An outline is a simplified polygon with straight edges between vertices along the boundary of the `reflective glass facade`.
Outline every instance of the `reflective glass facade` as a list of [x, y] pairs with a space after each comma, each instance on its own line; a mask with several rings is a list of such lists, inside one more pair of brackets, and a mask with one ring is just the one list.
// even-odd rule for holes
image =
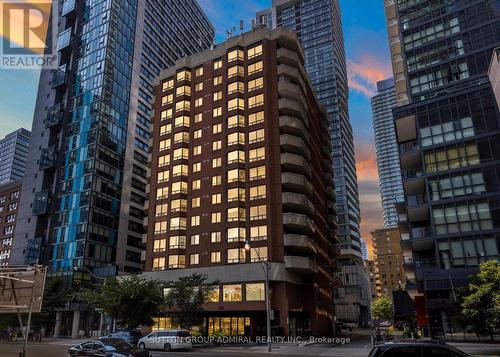
[[22, 178], [24, 174], [26, 165], [29, 142], [30, 142], [30, 132], [25, 129], [19, 129], [7, 135], [2, 139], [0, 139], [0, 185], [2, 185]]

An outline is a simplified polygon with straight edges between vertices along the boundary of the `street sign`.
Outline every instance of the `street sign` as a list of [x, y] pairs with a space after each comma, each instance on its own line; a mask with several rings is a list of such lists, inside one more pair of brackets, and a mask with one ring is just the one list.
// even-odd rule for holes
[[17, 313], [39, 312], [41, 311], [46, 274], [46, 266], [28, 266], [6, 267], [0, 267], [0, 314]]

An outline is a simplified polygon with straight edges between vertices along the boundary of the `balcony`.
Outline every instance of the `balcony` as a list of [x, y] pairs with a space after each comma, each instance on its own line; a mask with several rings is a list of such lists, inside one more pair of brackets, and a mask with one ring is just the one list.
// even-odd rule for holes
[[311, 176], [312, 170], [306, 159], [304, 157], [289, 153], [281, 153], [281, 165], [284, 171], [287, 171], [295, 173], [307, 175], [309, 177]]
[[403, 256], [403, 264], [405, 265], [409, 265], [413, 266], [414, 260], [413, 262], [413, 257], [411, 256]]
[[421, 166], [421, 156], [420, 147], [417, 141], [408, 142], [400, 145], [399, 148], [400, 153], [401, 167], [405, 169], [417, 168]]
[[286, 231], [291, 231], [298, 234], [314, 234], [315, 231], [314, 222], [305, 215], [293, 213], [283, 213], [283, 223]]
[[57, 41], [57, 51], [62, 52], [64, 52], [71, 49], [72, 29], [73, 28], [69, 28], [59, 33]]
[[[404, 175], [405, 173], [405, 179], [403, 182], [404, 188], [406, 195], [416, 195], [425, 193], [425, 181], [421, 171], [411, 170], [405, 170]], [[410, 177], [406, 174], [410, 171], [415, 172], [416, 174], [420, 173], [420, 176], [412, 176]]]
[[293, 153], [297, 155], [301, 155], [309, 159], [310, 157], [310, 150], [302, 138], [295, 136], [287, 134], [282, 134], [280, 137], [280, 144], [283, 151]]
[[301, 61], [297, 52], [292, 51], [286, 48], [278, 48], [277, 52], [277, 56], [278, 62], [281, 64], [285, 64], [294, 67], [301, 65]]
[[293, 100], [286, 98], [280, 98], [278, 104], [280, 114], [302, 118], [304, 122], [307, 122], [307, 111], [303, 104], [303, 103]]
[[408, 222], [418, 222], [425, 221], [429, 220], [429, 208], [425, 199], [421, 197], [417, 196], [408, 196], [407, 199], [407, 206]]
[[302, 94], [300, 89], [298, 85], [282, 79], [278, 81], [278, 93], [281, 99], [282, 98], [286, 98], [291, 99], [297, 101], [302, 101]]
[[63, 3], [62, 7], [61, 16], [64, 16], [69, 17], [75, 14], [76, 10], [76, 0], [65, 0]]
[[66, 71], [66, 66], [62, 66], [55, 70], [54, 71], [52, 75], [51, 86], [52, 89], [61, 89], [65, 87], [66, 83], [67, 72]]
[[47, 116], [45, 122], [45, 127], [48, 128], [56, 127], [62, 123], [63, 113], [61, 104], [59, 104], [53, 106], [49, 108], [47, 112]]
[[414, 140], [417, 138], [416, 125], [416, 119], [414, 115], [398, 119], [395, 122], [397, 138], [398, 142], [401, 143], [412, 140]]
[[278, 77], [288, 77], [293, 79], [298, 80], [301, 78], [301, 74], [299, 70], [295, 67], [290, 66], [285, 64], [279, 64], [278, 66], [277, 73]]
[[315, 254], [317, 251], [317, 247], [313, 239], [308, 236], [304, 235], [290, 234], [284, 234], [284, 244], [285, 248], [288, 248], [306, 253]]
[[414, 251], [424, 251], [433, 250], [434, 244], [434, 239], [432, 238], [432, 234], [430, 226], [424, 226], [422, 227], [413, 227], [411, 230], [411, 238], [412, 246]]
[[312, 194], [313, 190], [312, 186], [309, 180], [304, 176], [299, 174], [287, 173], [282, 173], [281, 178], [284, 189], [295, 192], [305, 194]]
[[50, 192], [49, 190], [43, 190], [45, 191], [36, 192], [34, 195], [33, 208], [33, 215], [39, 216], [40, 215], [44, 215], [49, 213], [49, 202]]
[[293, 212], [303, 213], [313, 215], [315, 210], [314, 206], [306, 196], [300, 194], [289, 192], [284, 192], [282, 195], [282, 203], [284, 208]]
[[56, 166], [57, 154], [57, 150], [55, 146], [54, 145], [46, 148], [42, 149], [40, 158], [39, 163], [39, 168], [41, 171], [45, 170], [54, 169]]
[[283, 133], [291, 134], [293, 135], [300, 136], [307, 140], [309, 136], [307, 129], [302, 120], [296, 117], [286, 116], [280, 116], [280, 128]]
[[25, 260], [25, 264], [28, 265], [34, 265], [39, 264], [39, 263], [41, 256], [41, 250], [43, 239], [42, 237], [33, 237], [35, 238], [28, 239], [26, 249]]
[[285, 266], [286, 268], [301, 274], [313, 274], [317, 272], [318, 268], [317, 263], [312, 259], [308, 257], [294, 256], [284, 256]]

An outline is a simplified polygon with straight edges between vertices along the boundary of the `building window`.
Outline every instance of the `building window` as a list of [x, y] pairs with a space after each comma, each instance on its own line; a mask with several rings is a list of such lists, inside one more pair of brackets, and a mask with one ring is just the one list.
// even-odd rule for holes
[[230, 95], [234, 93], [244, 93], [244, 83], [239, 81], [237, 81], [229, 84], [227, 88], [227, 94]]
[[219, 286], [215, 287], [209, 291], [207, 299], [207, 302], [219, 302], [220, 298], [219, 293]]
[[178, 83], [179, 81], [190, 80], [191, 78], [191, 72], [186, 70], [184, 70], [177, 73], [177, 79]]
[[213, 68], [215, 70], [222, 68], [222, 65], [223, 63], [221, 59], [219, 60], [214, 61]]
[[479, 194], [487, 191], [486, 190], [485, 184], [482, 171], [477, 173], [458, 175], [433, 180], [429, 180], [431, 198], [433, 201], [474, 194]]
[[217, 107], [219, 108], [214, 108], [213, 111], [213, 116], [214, 118], [222, 115], [222, 107]]
[[234, 98], [228, 101], [228, 111], [239, 109], [243, 110], [245, 108], [244, 103], [244, 99], [240, 98]]
[[195, 101], [195, 107], [199, 107], [202, 106], [203, 102], [203, 98], [201, 96], [200, 98], [196, 98]]
[[237, 144], [244, 145], [245, 143], [245, 134], [240, 132], [236, 132], [228, 135], [227, 144], [228, 146]]
[[157, 189], [156, 199], [159, 200], [166, 199], [168, 196], [168, 187], [162, 187]]
[[183, 255], [170, 255], [168, 258], [168, 268], [174, 269], [177, 268], [185, 268], [185, 256]]
[[250, 168], [249, 173], [249, 180], [251, 181], [253, 180], [264, 179], [266, 175], [266, 170], [265, 166], [258, 166], [260, 167], [256, 167]]
[[176, 102], [175, 107], [176, 112], [183, 111], [189, 111], [190, 109], [190, 102], [188, 101], [183, 100], [183, 101]]
[[180, 181], [172, 183], [172, 194], [176, 194], [180, 193], [187, 194], [187, 182], [183, 181]]
[[212, 204], [220, 204], [222, 200], [222, 195], [219, 193], [215, 194], [212, 194]]
[[214, 168], [221, 167], [222, 165], [222, 159], [220, 158], [216, 158], [212, 159], [212, 168]]
[[199, 163], [194, 163], [192, 167], [193, 167], [193, 173], [198, 172], [202, 171], [201, 170], [201, 162], [197, 162]]
[[227, 171], [227, 181], [228, 183], [237, 182], [244, 182], [245, 180], [245, 170], [243, 169], [235, 169]]
[[202, 82], [195, 84], [195, 91], [198, 92], [203, 90], [203, 82]]
[[190, 122], [190, 118], [187, 116], [181, 116], [176, 118], [175, 117], [174, 126], [176, 127], [180, 127], [184, 126], [185, 127], [189, 127]]
[[202, 121], [203, 117], [202, 113], [198, 113], [194, 115], [194, 123], [197, 123]]
[[168, 208], [168, 204], [159, 204], [161, 205], [156, 205], [156, 209], [155, 214], [156, 217], [159, 217], [167, 215]]
[[267, 261], [267, 247], [256, 247], [251, 249], [251, 262], [266, 261]]
[[245, 125], [245, 117], [242, 115], [236, 115], [228, 117], [227, 121], [227, 127], [229, 128], [238, 127], [244, 127]]
[[264, 78], [261, 77], [257, 78], [248, 82], [248, 90], [249, 92], [254, 90], [259, 89], [263, 87], [263, 79]]
[[220, 150], [222, 147], [222, 142], [221, 140], [217, 140], [212, 143], [212, 149], [213, 151]]
[[192, 198], [191, 203], [191, 207], [194, 208], [200, 207], [200, 201], [201, 201], [200, 197], [194, 197], [196, 198]]
[[262, 94], [261, 94], [251, 97], [248, 98], [248, 108], [253, 108], [257, 106], [260, 106], [264, 104], [264, 95]]
[[164, 270], [165, 268], [165, 258], [163, 257], [159, 257], [161, 258], [154, 258], [153, 261], [153, 270]]
[[211, 235], [211, 243], [216, 243], [221, 242], [221, 232], [217, 231], [218, 232], [212, 232]]
[[233, 208], [228, 208], [227, 211], [227, 220], [228, 222], [239, 221], [245, 221], [246, 214], [245, 213], [245, 208], [239, 207], [235, 207]]
[[167, 94], [169, 95], [162, 96], [162, 106], [163, 106], [173, 103], [173, 98], [174, 98], [173, 94]]
[[198, 265], [199, 263], [199, 254], [191, 254], [190, 257], [190, 265]]
[[163, 167], [169, 165], [170, 163], [170, 154], [166, 155], [164, 155], [159, 157], [158, 161], [158, 165], [159, 167]]
[[249, 59], [253, 58], [262, 54], [262, 45], [258, 45], [256, 46], [248, 49], [247, 52], [248, 59]]
[[183, 176], [187, 176], [188, 174], [188, 165], [183, 164], [181, 165], [177, 165], [173, 166], [172, 171], [172, 177]]
[[261, 225], [263, 226], [258, 226], [250, 227], [250, 237], [251, 241], [255, 241], [266, 240], [267, 238], [267, 226], [265, 225]]
[[222, 91], [217, 91], [219, 92], [215, 92], [213, 95], [213, 101], [221, 100], [222, 98]]
[[220, 175], [214, 175], [216, 176], [212, 176], [212, 186], [214, 186], [221, 185], [222, 181], [222, 176]]
[[196, 235], [191, 235], [190, 240], [190, 244], [193, 245], [199, 245], [199, 236], [200, 238], [199, 234], [194, 234]]
[[164, 139], [166, 140], [161, 140], [159, 144], [159, 151], [164, 151], [170, 149], [171, 145], [171, 139]]
[[218, 134], [218, 133], [222, 132], [222, 124], [218, 123], [220, 124], [214, 124], [212, 127], [212, 133], [214, 134]]
[[199, 226], [200, 224], [200, 216], [198, 215], [194, 216], [192, 216], [191, 219], [191, 227]]
[[246, 299], [246, 301], [264, 301], [265, 299], [265, 288], [264, 283], [253, 283], [251, 284], [247, 283], [245, 287]]
[[187, 210], [187, 200], [185, 199], [176, 199], [171, 201], [171, 212], [186, 212]]
[[185, 230], [186, 228], [186, 218], [184, 217], [175, 217], [170, 219], [170, 230]]
[[[185, 159], [186, 161], [189, 157], [189, 149], [185, 148], [178, 148], [173, 151], [173, 160]], [[175, 170], [178, 165], [173, 167], [174, 169]], [[186, 167], [188, 166], [186, 165], [185, 165]]]
[[440, 240], [438, 244], [439, 258], [442, 269], [463, 268], [466, 266], [471, 267], [477, 267], [479, 264], [492, 259], [495, 260], [498, 256], [498, 249], [495, 237], [489, 237], [481, 238], [477, 237], [475, 238], [465, 238], [447, 241]]
[[227, 252], [227, 262], [228, 264], [235, 263], [244, 263], [246, 259], [246, 253], [244, 248], [236, 248], [232, 249], [228, 249]]
[[264, 147], [260, 147], [260, 148], [249, 150], [249, 162], [259, 161], [260, 160], [264, 160], [265, 158], [265, 149]]
[[214, 223], [220, 223], [221, 221], [221, 213], [219, 212], [215, 212], [211, 214], [211, 222]]
[[246, 229], [242, 227], [235, 227], [233, 228], [228, 228], [226, 234], [227, 232], [227, 242], [245, 242], [246, 238]]
[[257, 206], [254, 206], [250, 207], [250, 220], [255, 220], [266, 219], [267, 215], [266, 205], [261, 205]]
[[477, 145], [473, 143], [468, 144], [462, 144], [455, 147], [448, 147], [433, 151], [427, 152], [424, 155], [426, 171], [430, 173], [441, 171], [445, 171], [457, 168], [480, 164], [479, 154]]
[[181, 131], [174, 134], [174, 144], [183, 143], [189, 143], [189, 132], [185, 131]]
[[179, 86], [176, 90], [176, 96], [190, 95], [191, 93], [191, 88], [189, 86], [185, 86], [185, 85], [183, 86]]
[[162, 122], [164, 120], [171, 119], [173, 116], [173, 111], [170, 107], [170, 109], [163, 110], [161, 113], [161, 118]]
[[256, 143], [264, 140], [265, 138], [264, 129], [261, 129], [257, 130], [249, 132], [249, 143]]
[[202, 136], [202, 130], [200, 129], [196, 130], [193, 133], [193, 138], [196, 139], [200, 139]]
[[186, 247], [186, 237], [184, 236], [171, 236], [169, 239], [169, 249], [185, 249]]
[[195, 76], [197, 77], [203, 75], [204, 71], [203, 70], [203, 66], [201, 66], [195, 69]]
[[219, 263], [221, 260], [221, 255], [219, 251], [213, 251], [215, 252], [211, 252], [211, 263]]
[[244, 60], [244, 51], [240, 49], [236, 49], [229, 52], [228, 51], [227, 58], [228, 62], [231, 62], [237, 60]]
[[158, 174], [157, 179], [157, 183], [164, 183], [168, 181], [169, 179], [169, 171], [160, 171]]
[[244, 67], [242, 66], [237, 65], [229, 68], [228, 69], [228, 78], [231, 78], [235, 76], [244, 76]]
[[195, 180], [193, 180], [192, 183], [192, 189], [195, 190], [200, 189], [201, 185], [201, 180], [199, 179]]
[[255, 186], [250, 188], [250, 200], [261, 199], [266, 197], [266, 187], [265, 185], [261, 185], [259, 186]]
[[162, 90], [164, 91], [172, 89], [174, 86], [174, 81], [175, 80], [171, 79], [163, 82], [162, 86]]
[[428, 127], [420, 128], [420, 134], [422, 147], [458, 140], [474, 136], [475, 133], [471, 116], [455, 121], [450, 121]]
[[159, 240], [154, 240], [154, 243], [153, 252], [161, 252], [166, 250], [166, 239], [157, 239]]
[[245, 189], [243, 188], [232, 188], [227, 191], [227, 201], [229, 202], [238, 201], [245, 202]]
[[263, 62], [261, 61], [248, 65], [248, 75], [250, 75], [254, 73], [256, 73], [262, 70], [263, 66]]
[[222, 84], [222, 76], [216, 76], [218, 77], [214, 77], [213, 82], [213, 84], [214, 86]]
[[261, 111], [249, 115], [248, 120], [248, 125], [254, 125], [260, 123], [264, 121], [264, 113], [265, 112]]
[[171, 132], [172, 126], [171, 124], [168, 124], [160, 126], [160, 135], [164, 135], [172, 133]]
[[233, 302], [242, 301], [242, 288], [241, 284], [236, 284], [232, 285], [223, 285], [223, 301], [226, 302]]
[[193, 147], [193, 156], [199, 155], [201, 154], [202, 146], [200, 145]]
[[227, 157], [227, 164], [238, 163], [245, 163], [245, 151], [241, 150], [238, 150], [234, 151], [228, 152]]
[[462, 232], [467, 232], [492, 229], [493, 225], [491, 211], [487, 202], [480, 203], [471, 203], [467, 205], [446, 206], [442, 208], [434, 207], [432, 210], [436, 233], [436, 234], [441, 235]]

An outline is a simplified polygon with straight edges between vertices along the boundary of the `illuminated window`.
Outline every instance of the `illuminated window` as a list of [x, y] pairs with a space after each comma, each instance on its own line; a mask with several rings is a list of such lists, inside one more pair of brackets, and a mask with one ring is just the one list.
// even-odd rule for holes
[[199, 163], [195, 163], [192, 165], [193, 169], [193, 173], [196, 172], [200, 172], [201, 170], [201, 162], [197, 162]]
[[264, 133], [264, 129], [260, 129], [258, 130], [249, 132], [249, 144], [258, 142], [263, 141], [265, 137]]
[[236, 49], [229, 52], [228, 51], [227, 58], [228, 62], [230, 62], [236, 60], [243, 60], [244, 58], [244, 51], [240, 49]]
[[221, 261], [220, 254], [220, 252], [218, 251], [214, 251], [216, 252], [211, 252], [211, 261], [212, 263], [216, 263]]
[[159, 204], [161, 205], [156, 205], [155, 216], [158, 217], [164, 216], [167, 215], [168, 211], [168, 204]]
[[232, 285], [223, 285], [223, 301], [226, 302], [233, 302], [242, 301], [242, 285], [240, 284], [236, 284]]
[[228, 249], [227, 252], [227, 263], [231, 264], [232, 263], [245, 263], [246, 253], [244, 248], [235, 248], [233, 249]]
[[209, 291], [207, 299], [207, 302], [219, 302], [220, 298], [219, 293], [219, 287], [215, 287]]
[[159, 157], [158, 160], [158, 165], [159, 167], [163, 167], [169, 165], [170, 163], [170, 154], [166, 155], [164, 155]]
[[228, 152], [227, 157], [227, 162], [228, 164], [237, 163], [245, 163], [245, 151], [241, 150], [238, 150], [234, 151]]
[[184, 70], [182, 71], [177, 73], [177, 81], [190, 80], [191, 78], [191, 72], [186, 70]]
[[263, 65], [262, 61], [261, 61], [248, 65], [248, 75], [250, 75], [257, 72], [262, 70], [263, 66]]
[[235, 169], [227, 171], [227, 181], [228, 183], [240, 181], [240, 182], [244, 182], [245, 180], [245, 170], [243, 169]]
[[195, 76], [197, 77], [203, 75], [204, 71], [203, 72], [203, 67], [201, 66], [195, 69]]
[[162, 221], [160, 222], [156, 222], [155, 224], [154, 233], [155, 235], [165, 233], [167, 232], [167, 223], [166, 221]]
[[212, 232], [211, 235], [211, 242], [213, 243], [217, 243], [221, 241], [221, 232]]
[[228, 208], [227, 211], [227, 220], [228, 222], [239, 221], [244, 221], [246, 216], [245, 212], [245, 208], [241, 207], [234, 207], [232, 208]]
[[171, 124], [168, 124], [160, 126], [160, 135], [164, 135], [172, 133], [171, 132], [172, 126]]
[[251, 249], [251, 262], [266, 261], [267, 261], [267, 247], [256, 247]]
[[188, 143], [189, 141], [189, 132], [185, 131], [181, 131], [174, 134], [174, 143]]
[[195, 84], [195, 91], [197, 92], [203, 90], [203, 82], [202, 82]]
[[193, 155], [199, 155], [201, 154], [202, 146], [200, 145], [193, 147]]
[[244, 109], [244, 99], [240, 98], [234, 98], [228, 101], [228, 111], [239, 109]]
[[241, 145], [245, 144], [245, 134], [240, 132], [236, 132], [228, 135], [228, 146], [230, 145], [241, 144]]
[[248, 82], [248, 90], [249, 92], [263, 87], [263, 79], [264, 78], [261, 77], [257, 78]]
[[222, 124], [216, 124], [212, 126], [212, 133], [215, 134], [220, 133], [222, 130]]
[[267, 226], [265, 225], [261, 225], [263, 226], [255, 226], [250, 228], [250, 239], [253, 241], [258, 241], [267, 239]]
[[191, 254], [190, 257], [190, 265], [195, 265], [199, 264], [199, 254]]
[[212, 143], [212, 149], [213, 151], [220, 150], [222, 147], [222, 142], [221, 140], [217, 140]]
[[157, 189], [156, 199], [159, 200], [166, 199], [168, 196], [168, 187], [162, 187]]
[[222, 76], [216, 76], [218, 77], [214, 77], [213, 82], [214, 87], [215, 85], [219, 85], [222, 84]]
[[246, 301], [264, 301], [265, 299], [265, 288], [264, 283], [247, 283], [245, 287], [246, 297]]
[[185, 249], [186, 247], [186, 237], [184, 236], [171, 236], [169, 239], [169, 249]]
[[199, 234], [194, 234], [196, 235], [191, 235], [190, 240], [190, 244], [193, 245], [199, 245], [199, 238], [200, 238]]
[[213, 69], [216, 70], [222, 68], [222, 60], [218, 60], [214, 61]]
[[164, 139], [166, 140], [161, 140], [159, 144], [159, 150], [162, 151], [170, 149], [171, 144], [171, 140], [169, 139]]
[[188, 159], [189, 157], [189, 149], [185, 148], [178, 148], [173, 151], [173, 160], [184, 159]]
[[250, 59], [254, 57], [258, 56], [262, 54], [262, 45], [258, 45], [252, 48], [249, 48], [247, 51], [248, 59]]
[[203, 99], [201, 96], [200, 98], [196, 98], [195, 101], [195, 107], [198, 107], [202, 105], [203, 103]]
[[161, 252], [166, 250], [166, 239], [157, 239], [159, 240], [154, 240], [154, 243], [153, 252]]
[[266, 205], [260, 205], [258, 206], [254, 206], [250, 207], [250, 220], [255, 220], [266, 219], [267, 215], [267, 210]]
[[214, 168], [222, 166], [222, 160], [219, 156], [219, 158], [216, 158], [212, 159], [212, 168]]
[[201, 180], [199, 179], [195, 180], [193, 180], [192, 183], [192, 189], [195, 190], [200, 189], [201, 185]]
[[228, 78], [231, 78], [238, 75], [243, 76], [244, 74], [244, 67], [242, 66], [237, 65], [229, 68], [228, 69]]
[[457, 168], [470, 166], [479, 164], [480, 160], [478, 148], [475, 143], [471, 143], [467, 144], [461, 144], [454, 147], [447, 147], [424, 153], [425, 168], [428, 173], [432, 173], [440, 171], [444, 171]]
[[187, 194], [187, 182], [183, 181], [180, 181], [172, 183], [172, 194], [176, 194], [180, 193]]
[[191, 219], [191, 225], [192, 227], [197, 226], [201, 225], [200, 224], [200, 216], [198, 215], [194, 216], [192, 216]]
[[187, 200], [185, 199], [176, 199], [171, 201], [171, 212], [186, 212], [187, 210]]
[[171, 119], [173, 115], [173, 111], [170, 107], [169, 109], [163, 110], [161, 113], [161, 120]]
[[248, 120], [248, 124], [250, 125], [254, 125], [260, 123], [264, 121], [264, 113], [265, 112], [261, 111], [249, 115]]
[[174, 80], [172, 79], [168, 80], [167, 80], [163, 82], [162, 86], [162, 90], [165, 91], [173, 88], [174, 84]]
[[168, 258], [168, 268], [185, 268], [185, 256], [183, 255], [170, 255]]
[[194, 208], [200, 207], [201, 200], [200, 197], [194, 197], [196, 198], [192, 198], [191, 203], [191, 207]]
[[176, 96], [189, 95], [191, 94], [191, 88], [188, 86], [179, 86], [176, 90]]
[[245, 242], [246, 240], [246, 232], [245, 228], [241, 227], [233, 227], [235, 228], [231, 228], [227, 229], [227, 242]]
[[222, 98], [222, 91], [217, 91], [219, 92], [215, 92], [213, 95], [213, 101], [221, 100]]
[[180, 101], [175, 104], [175, 108], [176, 112], [183, 111], [185, 110], [188, 111], [190, 110], [190, 102], [188, 101], [182, 100], [184, 101]]
[[249, 173], [249, 181], [261, 179], [265, 178], [266, 174], [265, 166], [260, 166], [258, 167], [250, 168]]
[[174, 98], [173, 94], [169, 94], [162, 97], [162, 106], [173, 103], [173, 98]]
[[260, 147], [260, 148], [249, 150], [249, 162], [252, 162], [265, 159], [265, 149], [264, 147]]
[[238, 82], [233, 82], [228, 85], [227, 92], [228, 95], [238, 92], [239, 93], [244, 93], [244, 83], [242, 82], [236, 81]]
[[222, 176], [220, 175], [215, 175], [217, 176], [212, 176], [212, 186], [214, 186], [221, 185], [222, 181]]
[[261, 94], [251, 97], [248, 98], [248, 107], [251, 108], [265, 104], [264, 103], [264, 95], [262, 94]]
[[245, 189], [243, 188], [232, 188], [227, 191], [228, 196], [227, 200], [229, 201], [227, 202], [238, 201], [245, 202]]
[[238, 126], [242, 127], [245, 126], [245, 117], [242, 115], [235, 115], [228, 118], [228, 128], [236, 127]]
[[221, 221], [221, 213], [219, 212], [215, 212], [211, 214], [211, 223], [220, 223]]
[[176, 127], [180, 127], [182, 126], [189, 127], [190, 119], [188, 116], [181, 116], [176, 118], [175, 117], [174, 126]]
[[202, 113], [198, 113], [194, 115], [194, 123], [196, 123], [201, 122], [203, 118]]
[[175, 217], [170, 219], [170, 230], [173, 230], [186, 229], [186, 218], [184, 217]]
[[213, 111], [213, 117], [217, 117], [222, 115], [222, 107], [217, 107], [219, 108], [214, 108]]
[[265, 185], [261, 185], [259, 186], [255, 186], [250, 188], [250, 200], [266, 198], [266, 187]]
[[169, 171], [162, 171], [158, 173], [157, 179], [157, 183], [163, 183], [168, 181], [169, 179]]
[[200, 129], [196, 130], [193, 133], [193, 135], [194, 139], [198, 139], [202, 137], [202, 130]]
[[154, 258], [153, 261], [153, 270], [164, 270], [165, 266], [165, 258], [163, 257], [159, 257], [161, 258]]
[[222, 195], [219, 193], [215, 194], [212, 194], [212, 204], [220, 204], [222, 201]]
[[187, 176], [188, 174], [188, 165], [183, 164], [181, 165], [177, 165], [173, 166], [172, 171], [172, 177], [181, 176]]

